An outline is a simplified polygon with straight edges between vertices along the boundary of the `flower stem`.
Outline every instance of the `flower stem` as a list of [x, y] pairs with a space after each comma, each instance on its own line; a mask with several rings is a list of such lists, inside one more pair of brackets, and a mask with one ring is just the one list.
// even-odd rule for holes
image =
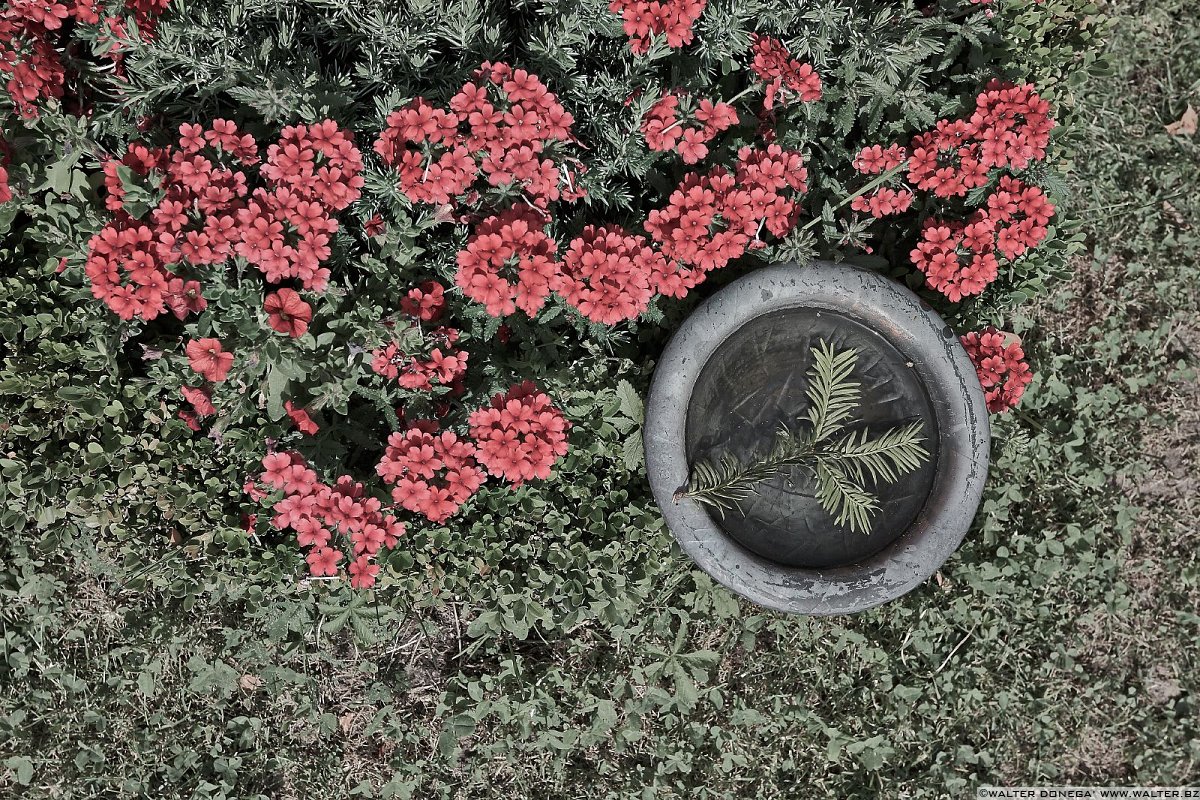
[[[835, 211], [839, 210], [856, 199], [874, 190], [907, 168], [909, 161], [905, 160], [893, 168], [883, 173], [832, 208]], [[799, 230], [806, 231], [812, 228], [822, 219], [817, 215]]]

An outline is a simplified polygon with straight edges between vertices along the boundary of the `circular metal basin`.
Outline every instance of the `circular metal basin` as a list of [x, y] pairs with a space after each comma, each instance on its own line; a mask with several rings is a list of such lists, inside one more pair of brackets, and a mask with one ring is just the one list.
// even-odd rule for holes
[[[729, 285], [700, 305], [675, 334], [658, 362], [648, 400], [644, 435], [647, 467], [652, 490], [673, 535], [700, 567], [730, 589], [759, 604], [782, 611], [809, 614], [836, 614], [860, 611], [903, 595], [929, 577], [956, 550], [972, 521], [986, 480], [989, 430], [981, 386], [956, 334], [921, 300], [902, 285], [862, 268], [819, 262], [808, 266], [780, 265], [755, 272]], [[847, 429], [878, 432], [919, 419], [930, 459], [895, 483], [872, 487], [881, 505], [868, 534], [839, 526], [817, 501], [810, 471], [799, 466], [759, 485], [747, 499], [722, 513], [678, 493], [697, 459], [716, 460], [727, 451], [744, 460], [767, 450], [781, 426], [793, 427], [810, 404], [806, 393], [812, 348], [824, 340], [838, 350], [858, 350], [853, 379], [861, 384], [862, 402]]]

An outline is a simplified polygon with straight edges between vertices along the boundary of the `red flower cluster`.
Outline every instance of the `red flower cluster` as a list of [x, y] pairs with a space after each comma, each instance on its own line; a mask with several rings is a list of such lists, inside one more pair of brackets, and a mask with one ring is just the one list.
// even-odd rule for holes
[[978, 210], [963, 224], [930, 219], [925, 225], [921, 240], [911, 254], [914, 264], [924, 272], [929, 285], [956, 303], [966, 296], [980, 294], [997, 276], [999, 267], [995, 251], [1012, 260], [1041, 243], [1048, 234], [1048, 224], [1054, 213], [1054, 208], [1040, 188], [1027, 186], [1018, 179], [1005, 175], [1000, 178], [998, 190], [988, 198], [986, 210]]
[[407, 294], [401, 301], [401, 308], [402, 312], [423, 322], [434, 322], [440, 319], [445, 309], [446, 304], [444, 287], [435, 281], [428, 281], [415, 288], [409, 290]]
[[456, 281], [466, 297], [482, 304], [490, 315], [499, 317], [514, 313], [517, 308], [534, 317], [554, 291], [592, 321], [608, 324], [634, 318], [647, 309], [652, 296], [659, 291], [680, 293], [681, 272], [647, 244], [645, 237], [628, 234], [618, 226], [587, 227], [580, 236], [571, 241], [563, 261], [557, 260], [557, 244], [543, 231], [544, 218], [530, 206], [515, 206], [482, 222], [459, 255]]
[[908, 179], [916, 188], [933, 192], [935, 196], [944, 198], [965, 196], [969, 190], [987, 184], [988, 168], [983, 162], [980, 144], [972, 138], [970, 125], [963, 120], [940, 120], [934, 130], [920, 134], [912, 140]]
[[489, 406], [472, 413], [469, 418], [470, 434], [477, 444], [477, 458], [491, 475], [502, 477], [516, 485], [535, 478], [547, 479], [556, 460], [567, 452], [567, 432], [569, 423], [546, 394], [539, 391], [530, 380], [509, 389], [508, 393], [495, 395]]
[[[807, 191], [807, 173], [801, 154], [772, 144], [765, 149], [741, 148], [734, 170], [716, 166], [706, 174], [687, 174], [665, 208], [652, 211], [644, 226], [653, 244], [616, 226], [590, 227], [568, 245], [563, 261], [558, 260], [558, 245], [545, 230], [551, 219], [545, 209], [551, 200], [572, 198], [524, 185], [526, 200], [486, 217], [474, 230], [457, 259], [456, 283], [467, 298], [482, 304], [490, 315], [501, 317], [520, 311], [535, 317], [555, 291], [589, 319], [610, 324], [642, 314], [656, 292], [680, 298], [704, 279], [705, 273], [764, 245], [763, 229], [780, 238], [788, 234], [800, 212], [797, 196]], [[503, 142], [513, 111], [524, 99], [515, 94], [523, 80], [529, 93], [554, 99], [533, 76], [486, 64], [476, 73], [501, 86], [511, 107], [503, 116], [488, 104], [487, 86], [469, 83], [444, 112], [421, 100], [393, 114], [376, 147], [385, 160], [400, 169], [402, 186], [413, 198], [450, 203], [473, 186], [474, 149], [491, 146], [488, 158], [496, 162], [495, 141]], [[649, 148], [679, 152], [686, 163], [695, 163], [708, 156], [708, 141], [739, 122], [733, 105], [704, 99], [687, 108], [677, 93], [668, 93], [649, 110], [641, 124]], [[771, 98], [785, 90], [807, 99], [819, 94], [819, 79], [764, 39], [759, 66], [771, 73]], [[460, 160], [465, 159], [462, 180], [441, 177], [440, 159]], [[655, 18], [668, 8], [663, 2], [630, 13], [633, 18], [644, 12]], [[554, 135], [569, 137], [569, 123]], [[894, 207], [902, 204], [899, 194], [889, 200]], [[464, 115], [471, 132], [461, 131]]]
[[[910, 208], [915, 196], [912, 192], [906, 189], [897, 190], [884, 186], [871, 193], [855, 197], [851, 202], [852, 210], [869, 214], [876, 218], [903, 213]], [[898, 145], [892, 145], [885, 149], [879, 145], [864, 147], [853, 161], [854, 169], [864, 175], [878, 175], [898, 167], [908, 158], [906, 149]]]
[[575, 141], [571, 131], [573, 118], [538, 78], [522, 69], [486, 62], [475, 72], [475, 82], [466, 84], [449, 102], [449, 110], [438, 109], [421, 97], [389, 115], [375, 148], [385, 163], [399, 172], [399, 189], [414, 202], [452, 205], [472, 190], [478, 178], [485, 178], [492, 187], [513, 187], [539, 208], [559, 199], [572, 201], [585, 196], [577, 181], [583, 167], [577, 163], [560, 165], [548, 156], [555, 146]]
[[900, 166], [908, 157], [907, 150], [899, 145], [894, 144], [885, 149], [880, 145], [874, 145], [863, 148], [853, 162], [853, 169], [865, 175], [878, 175]]
[[405, 431], [391, 433], [383, 458], [377, 466], [377, 472], [387, 482], [394, 485], [392, 496], [395, 502], [407, 510], [420, 514], [439, 524], [447, 519], [480, 488], [486, 477], [476, 464], [476, 447], [449, 431], [440, 432], [436, 421], [418, 420]]
[[1043, 242], [1048, 233], [1048, 225], [1055, 212], [1055, 207], [1050, 202], [1041, 188], [1028, 186], [1018, 179], [1006, 175], [1001, 177], [998, 189], [987, 199], [988, 215], [996, 229], [996, 247], [1007, 258], [1014, 259]]
[[1050, 103], [1041, 98], [1030, 84], [1012, 85], [994, 81], [977, 98], [977, 108], [970, 121], [972, 135], [980, 142], [983, 162], [988, 167], [1023, 169], [1032, 161], [1043, 159], [1055, 121], [1050, 116]]
[[796, 98], [803, 102], [811, 102], [821, 99], [822, 87], [820, 78], [810, 65], [794, 59], [786, 47], [778, 38], [754, 34], [752, 46], [753, 57], [751, 68], [765, 84], [764, 109], [769, 110], [773, 108], [778, 97], [784, 104]]
[[934, 131], [919, 134], [912, 142], [912, 156], [909, 166], [909, 179], [917, 188], [931, 190], [938, 197], [964, 196], [970, 189], [986, 184], [988, 170], [994, 168], [1025, 169], [1031, 162], [1045, 157], [1050, 132], [1055, 125], [1049, 114], [1049, 103], [1038, 96], [1033, 87], [1028, 85], [1010, 85], [994, 81], [976, 98], [976, 109], [969, 120], [940, 120]]
[[347, 475], [340, 477], [332, 487], [325, 485], [298, 453], [273, 453], [264, 457], [260, 480], [274, 490], [281, 490], [285, 495], [273, 504], [273, 526], [280, 530], [293, 530], [301, 547], [310, 549], [306, 558], [312, 575], [319, 577], [339, 575], [338, 565], [346, 555], [333, 540], [336, 534], [348, 537], [352, 558], [348, 569], [353, 587], [368, 588], [374, 585], [379, 568], [375, 561], [383, 548], [392, 548], [406, 531], [404, 524], [382, 511], [382, 504], [377, 498], [365, 496], [364, 487]]
[[[0, 12], [0, 74], [8, 75], [6, 88], [20, 115], [26, 118], [37, 117], [36, 104], [41, 98], [63, 98], [67, 74], [61, 54], [68, 47], [65, 32], [72, 25], [98, 26], [101, 22], [100, 9], [96, 0], [9, 0]], [[126, 0], [124, 9], [135, 14], [140, 31], [152, 32], [154, 18], [168, 5], [167, 0]], [[118, 17], [107, 17], [105, 23], [109, 29], [124, 36], [126, 28]], [[108, 58], [114, 61], [120, 60], [119, 49], [109, 50]]]
[[642, 121], [641, 129], [649, 148], [661, 152], [671, 152], [677, 149], [685, 164], [696, 164], [708, 155], [707, 143], [720, 133], [738, 123], [738, 115], [731, 105], [721, 102], [714, 103], [707, 99], [701, 99], [690, 115], [696, 124], [688, 126], [680, 116], [680, 96], [674, 93], [667, 93], [651, 107]]
[[[181, 319], [205, 308], [201, 283], [175, 272], [222, 265], [236, 255], [257, 266], [271, 283], [295, 277], [308, 291], [324, 291], [330, 273], [320, 263], [330, 255], [330, 238], [339, 226], [332, 216], [360, 196], [362, 160], [350, 137], [330, 121], [286, 128], [260, 171], [266, 185], [250, 190], [251, 168], [259, 166], [258, 146], [251, 135], [239, 133], [233, 122], [216, 119], [207, 130], [198, 125], [182, 124], [177, 147], [153, 150], [135, 142], [119, 161], [109, 160], [104, 167], [107, 206], [116, 217], [90, 241], [85, 268], [94, 294], [124, 319], [153, 319], [168, 309]], [[293, 289], [285, 288], [267, 297], [264, 306], [271, 328], [295, 337], [303, 334], [312, 318], [311, 309]], [[126, 191], [137, 191], [137, 204], [131, 204]], [[143, 205], [155, 195], [160, 199], [148, 210]]]
[[260, 172], [272, 188], [289, 190], [298, 200], [315, 203], [328, 212], [342, 211], [359, 198], [364, 183], [362, 155], [353, 142], [353, 135], [340, 130], [335, 122], [327, 120], [309, 126], [300, 125], [283, 128], [279, 141], [268, 148], [267, 159]]
[[765, 246], [759, 237], [763, 227], [777, 237], [785, 236], [795, 223], [800, 207], [794, 196], [807, 192], [807, 173], [801, 153], [770, 144], [765, 150], [744, 147], [739, 151], [736, 172], [732, 174], [717, 166], [706, 175], [688, 174], [671, 196], [667, 207], [651, 211], [645, 227], [666, 257], [674, 262], [661, 279], [660, 292], [679, 298], [700, 282], [708, 271], [722, 267], [751, 249]]
[[[940, 120], [933, 131], [921, 133], [912, 140], [911, 157], [900, 145], [865, 147], [854, 160], [853, 167], [864, 175], [878, 175], [901, 166], [907, 156], [907, 179], [916, 188], [942, 198], [961, 197], [995, 179], [994, 169], [1025, 169], [1032, 159], [1044, 157], [1053, 123], [1048, 106], [1029, 86], [1013, 86], [993, 82], [977, 97], [976, 110], [969, 119]], [[964, 222], [928, 219], [910, 258], [925, 274], [928, 285], [955, 302], [982, 292], [999, 274], [998, 255], [1013, 260], [1045, 240], [1054, 209], [1043, 191], [1009, 175], [1000, 174], [997, 189], [986, 199], [986, 207], [972, 212]], [[878, 218], [907, 211], [916, 197], [910, 189], [883, 187], [872, 193], [852, 199], [851, 208]]]
[[965, 297], [979, 294], [998, 276], [998, 263], [994, 253], [994, 227], [990, 219], [980, 212], [976, 212], [966, 224], [932, 219], [926, 221], [922, 231], [922, 238], [911, 254], [914, 264], [924, 272], [928, 286], [942, 293], [953, 302], [958, 302]]
[[611, 0], [609, 10], [622, 16], [624, 33], [629, 36], [632, 53], [645, 55], [650, 47], [652, 36], [665, 34], [668, 47], [679, 48], [690, 43], [693, 38], [693, 26], [705, 10], [708, 0]]
[[1019, 401], [1033, 377], [1020, 344], [1016, 342], [1006, 343], [1006, 336], [994, 327], [990, 326], [981, 332], [971, 332], [961, 337], [962, 343], [976, 368], [984, 392], [988, 411], [998, 413], [1014, 407]]
[[557, 276], [556, 244], [543, 230], [546, 220], [540, 212], [530, 206], [516, 205], [483, 221], [475, 230], [464, 249], [458, 253], [456, 282], [467, 298], [483, 304], [491, 316], [505, 316], [513, 313], [518, 307], [530, 316], [535, 316], [543, 306], [552, 290]]
[[650, 247], [644, 237], [631, 235], [617, 226], [594, 227], [588, 225], [579, 237], [572, 241], [562, 263], [555, 290], [588, 319], [601, 324], [612, 324], [636, 317], [646, 310], [667, 269], [666, 259]]
[[[86, 273], [92, 284], [93, 295], [105, 302], [114, 313], [126, 320], [139, 316], [147, 320], [155, 318], [167, 308], [166, 299], [172, 274], [167, 272], [157, 249], [153, 230], [143, 224], [129, 223], [108, 225], [89, 241], [89, 255], [85, 265]], [[128, 282], [122, 283], [122, 271]]]
[[452, 349], [460, 334], [456, 329], [438, 326], [423, 336], [422, 343], [423, 348], [430, 348], [427, 356], [402, 350], [399, 344], [393, 342], [372, 351], [371, 370], [389, 380], [396, 380], [401, 387], [409, 390], [426, 391], [432, 390], [435, 379], [438, 385], [461, 389], [461, 381], [466, 371], [468, 352]]
[[60, 3], [40, 3], [32, 0], [8, 2], [0, 16], [0, 41], [5, 43], [0, 49], [0, 71], [9, 75], [6, 87], [19, 113], [26, 118], [37, 117], [36, 101], [48, 97], [62, 97], [64, 92], [65, 70], [57, 46], [64, 20], [76, 19], [86, 24], [98, 24], [99, 18], [94, 1], [75, 4], [70, 8]]
[[852, 210], [867, 213], [876, 218], [882, 218], [886, 216], [904, 213], [910, 208], [915, 196], [910, 190], [897, 190], [884, 186], [871, 193], [854, 198], [851, 203]]

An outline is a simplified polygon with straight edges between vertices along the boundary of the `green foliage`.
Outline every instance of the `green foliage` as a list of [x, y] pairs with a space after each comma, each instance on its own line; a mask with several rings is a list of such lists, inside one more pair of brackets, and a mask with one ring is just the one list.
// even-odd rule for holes
[[[1200, 780], [1196, 647], [1200, 585], [1185, 478], [1195, 473], [1194, 451], [1156, 449], [1186, 405], [1194, 354], [1197, 142], [1162, 132], [1196, 97], [1200, 52], [1194, 3], [1106, 4], [1118, 24], [1113, 77], [1100, 76], [1096, 36], [1108, 23], [1092, 3], [1071, 0], [1001, 2], [994, 23], [916, 14], [907, 2], [711, 3], [688, 59], [632, 59], [606, 3], [185, 2], [151, 43], [129, 43], [127, 109], [101, 105], [90, 119], [56, 114], [6, 129], [12, 182], [26, 197], [0, 209], [0, 772], [0, 796], [39, 797], [723, 797], [960, 798], [982, 783], [1193, 784]], [[98, 227], [94, 155], [122, 148], [143, 115], [156, 116], [155, 141], [176, 125], [224, 114], [272, 136], [282, 124], [332, 114], [370, 138], [385, 111], [410, 95], [449, 92], [479, 60], [501, 57], [533, 66], [575, 107], [597, 109], [586, 134], [599, 148], [592, 204], [619, 218], [676, 177], [631, 134], [636, 109], [622, 106], [633, 85], [653, 90], [718, 76], [735, 83], [751, 17], [809, 54], [831, 76], [823, 107], [785, 121], [785, 142], [814, 142], [814, 211], [840, 202], [848, 150], [962, 109], [982, 79], [1006, 72], [1052, 89], [1070, 151], [1069, 201], [1056, 237], [971, 313], [1021, 332], [1038, 376], [1018, 413], [996, 420], [994, 468], [976, 528], [938, 578], [901, 601], [850, 619], [784, 618], [741, 603], [700, 573], [672, 546], [640, 473], [640, 404], [661, 338], [692, 302], [661, 304], [659, 319], [598, 338], [563, 313], [548, 328], [514, 323], [511, 348], [491, 347], [496, 327], [482, 316], [467, 321], [487, 382], [536, 375], [573, 419], [571, 450], [550, 482], [481, 495], [448, 525], [423, 528], [386, 564], [384, 588], [364, 595], [304, 575], [294, 543], [241, 533], [241, 485], [269, 437], [296, 444], [263, 407], [215, 436], [194, 436], [176, 419], [181, 329], [119, 323], [91, 297], [79, 273], [81, 242]], [[343, 248], [335, 257], [350, 279], [318, 315], [364, 325], [416, 280], [447, 274], [458, 235], [405, 207], [375, 172], [377, 207], [391, 217], [379, 249]], [[382, 431], [394, 422], [350, 375], [330, 366], [320, 332], [267, 356], [313, 376], [311, 385]], [[823, 222], [762, 256], [838, 255]], [[331, 465], [352, 461], [356, 443], [320, 441], [317, 458]], [[1063, 282], [1063, 259], [1086, 246], [1078, 281]]]

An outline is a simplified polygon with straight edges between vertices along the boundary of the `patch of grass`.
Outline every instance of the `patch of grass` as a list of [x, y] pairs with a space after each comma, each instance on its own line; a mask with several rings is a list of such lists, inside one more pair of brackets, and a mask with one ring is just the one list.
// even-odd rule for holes
[[411, 607], [355, 606], [303, 584], [270, 593], [230, 578], [209, 577], [199, 591], [164, 580], [135, 587], [84, 540], [48, 539], [35, 548], [6, 539], [0, 549], [0, 795], [28, 797], [295, 797], [367, 795], [425, 798], [526, 797], [962, 797], [982, 783], [1183, 784], [1200, 782], [1200, 733], [1196, 720], [1200, 595], [1195, 508], [1200, 397], [1193, 370], [1200, 341], [1197, 253], [1200, 249], [1199, 138], [1169, 135], [1164, 127], [1200, 101], [1200, 12], [1190, 0], [1114, 3], [1113, 72], [1078, 94], [1089, 140], [1073, 167], [1074, 201], [1086, 220], [1090, 254], [1052, 298], [1006, 323], [1023, 335], [1038, 375], [1018, 413], [998, 420], [993, 473], [976, 529], [935, 580], [903, 600], [854, 618], [788, 619], [740, 603], [689, 566], [660, 529], [615, 545], [639, 554], [647, 573], [597, 590], [629, 599], [553, 638], [525, 624], [541, 598], [509, 596], [487, 612], [465, 600], [432, 597]]

